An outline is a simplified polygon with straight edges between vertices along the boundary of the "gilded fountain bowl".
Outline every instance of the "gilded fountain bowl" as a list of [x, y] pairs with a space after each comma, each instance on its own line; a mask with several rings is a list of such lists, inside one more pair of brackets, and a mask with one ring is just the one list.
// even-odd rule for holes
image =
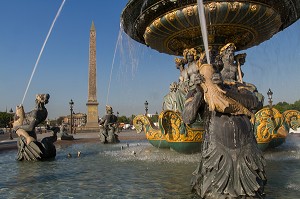
[[[289, 26], [299, 19], [300, 15], [300, 1], [296, 0], [278, 0], [274, 1], [266, 0], [255, 0], [247, 1], [243, 0], [231, 1], [212, 1], [204, 0], [206, 20], [208, 31], [208, 43], [213, 47], [219, 48], [230, 42], [235, 43], [238, 51], [246, 49], [257, 45], [269, 39], [275, 34]], [[187, 48], [195, 48], [202, 51], [203, 47], [202, 37], [199, 23], [199, 19], [197, 5], [197, 0], [149, 0], [145, 1], [135, 0], [130, 0], [122, 12], [121, 19], [124, 30], [131, 38], [160, 52], [175, 55], [182, 55], [183, 50]]]

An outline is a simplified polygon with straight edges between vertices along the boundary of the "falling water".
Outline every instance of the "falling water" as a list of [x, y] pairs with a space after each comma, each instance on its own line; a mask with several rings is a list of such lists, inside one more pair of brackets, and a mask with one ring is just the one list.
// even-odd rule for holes
[[47, 35], [45, 40], [43, 44], [37, 59], [35, 65], [28, 83], [22, 100], [21, 104], [23, 104], [29, 87], [31, 82], [36, 69], [42, 54], [45, 46], [51, 33], [55, 23], [61, 11], [66, 0], [63, 0], [63, 1], [53, 21]]
[[131, 66], [131, 76], [134, 77], [136, 69], [137, 69], [139, 62], [139, 53], [141, 53], [140, 44], [134, 43], [134, 41], [126, 34], [125, 33], [123, 28], [122, 21], [120, 23], [120, 28], [117, 40], [115, 47], [114, 54], [112, 62], [110, 76], [108, 86], [106, 104], [108, 104], [109, 100], [111, 83], [112, 79], [113, 70], [115, 63], [116, 58], [119, 51], [120, 59], [120, 67], [119, 72], [122, 72], [122, 68], [123, 70], [125, 66], [126, 73], [128, 71], [126, 66]]
[[208, 40], [207, 29], [205, 15], [204, 11], [204, 7], [203, 0], [197, 0], [198, 8], [199, 18], [201, 29], [201, 30], [203, 41], [204, 46], [205, 50], [206, 57], [207, 59], [207, 63], [210, 64], [210, 59], [208, 45]]
[[117, 51], [119, 45], [122, 40], [122, 29], [123, 31], [122, 26], [120, 22], [120, 28], [117, 41], [116, 44], [114, 53], [112, 62], [110, 76], [108, 86], [107, 95], [106, 104], [108, 104], [108, 101], [110, 92], [110, 88], [112, 76], [113, 69], [116, 55]]
[[142, 14], [142, 12], [147, 4], [148, 4], [148, 0], [145, 0], [142, 5], [141, 7], [140, 14], [141, 16]]

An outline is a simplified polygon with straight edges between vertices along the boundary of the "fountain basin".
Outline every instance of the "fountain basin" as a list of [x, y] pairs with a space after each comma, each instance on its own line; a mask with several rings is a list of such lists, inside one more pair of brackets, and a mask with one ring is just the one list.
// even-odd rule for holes
[[296, 129], [300, 126], [300, 112], [296, 110], [287, 110], [281, 114], [277, 109], [273, 108], [272, 109], [268, 108], [264, 108], [255, 113], [255, 118], [254, 131], [259, 148], [264, 151], [269, 148], [275, 148], [283, 144], [289, 134], [289, 128]]
[[141, 133], [143, 131], [145, 132], [147, 140], [155, 147], [160, 148], [168, 148], [170, 147], [163, 134], [154, 124], [147, 116], [143, 115], [139, 115], [135, 117], [133, 121], [133, 124], [137, 132], [137, 133]]
[[[0, 152], [0, 159], [2, 171], [2, 175], [0, 179], [0, 192], [2, 198], [107, 198], [175, 198], [195, 198], [190, 192], [189, 186], [191, 175], [199, 161], [199, 154], [180, 154], [174, 151], [154, 148], [148, 142], [134, 141], [127, 141], [130, 147], [127, 147], [125, 142], [121, 140], [121, 143], [113, 145], [104, 145], [100, 143], [79, 143], [71, 145], [62, 145], [57, 147], [57, 155], [54, 161], [34, 162], [20, 162], [15, 160], [17, 150]], [[300, 163], [299, 159], [300, 155], [300, 137], [292, 135], [286, 139], [286, 144], [264, 154], [268, 165], [268, 185], [265, 190], [266, 198], [282, 199], [280, 198], [291, 199], [298, 198], [300, 193], [299, 189], [300, 177], [299, 171]], [[76, 157], [77, 151], [81, 151], [81, 157]], [[67, 157], [68, 152], [72, 154], [72, 158]], [[136, 151], [136, 155], [132, 155], [132, 151]], [[123, 145], [124, 149], [120, 150]]]
[[193, 153], [197, 153], [201, 151], [201, 149], [203, 138], [204, 129], [200, 127], [196, 128], [192, 128], [188, 125], [184, 124], [181, 118], [180, 113], [169, 110], [161, 112], [159, 116], [159, 128], [154, 126], [153, 122], [145, 115], [139, 115], [134, 118], [133, 123], [138, 132], [144, 131], [146, 135], [147, 139], [154, 147], [161, 148], [170, 148], [176, 152], [189, 154]]
[[[293, 24], [300, 16], [300, 2], [296, 0], [280, 0], [276, 1], [260, 0], [246, 1], [242, 0], [232, 1], [225, 0], [215, 1], [204, 0], [205, 7], [206, 21], [209, 38], [208, 44], [217, 48], [221, 47], [228, 43], [235, 43], [237, 50], [243, 50], [259, 44], [269, 39], [275, 34]], [[183, 50], [187, 48], [196, 48], [200, 52], [204, 49], [202, 41], [202, 37], [199, 23], [199, 19], [197, 7], [197, 0], [150, 0], [144, 1], [130, 0], [122, 12], [121, 19], [124, 30], [131, 38], [160, 52], [175, 55], [182, 55]]]
[[[150, 119], [144, 115], [139, 115], [135, 118], [133, 123], [138, 132], [145, 131], [146, 137], [150, 144], [157, 148], [169, 148], [177, 152], [189, 154], [201, 152], [204, 132], [204, 128], [200, 125], [191, 127], [191, 126], [184, 124], [179, 113], [171, 110], [161, 111], [159, 118], [159, 127], [156, 127]], [[255, 114], [254, 134], [256, 138], [259, 149], [263, 151], [271, 148], [275, 148], [285, 143], [286, 139], [289, 134], [289, 128], [294, 128], [296, 129], [300, 127], [300, 112], [296, 110], [291, 110], [285, 111], [282, 115], [276, 108], [263, 108]]]

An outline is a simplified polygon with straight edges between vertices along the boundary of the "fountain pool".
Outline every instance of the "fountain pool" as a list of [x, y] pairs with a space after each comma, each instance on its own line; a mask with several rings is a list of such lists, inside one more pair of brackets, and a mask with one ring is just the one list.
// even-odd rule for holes
[[[0, 180], [0, 198], [5, 198], [9, 199], [18, 198], [198, 198], [190, 192], [189, 187], [192, 173], [198, 165], [199, 154], [184, 155], [173, 151], [155, 148], [146, 141], [138, 142], [134, 142], [128, 142], [129, 148], [125, 141], [115, 145], [105, 145], [98, 143], [75, 144], [70, 146], [61, 146], [57, 145], [57, 155], [54, 161], [36, 162], [20, 162], [15, 160], [16, 150], [0, 152], [0, 166], [2, 174]], [[275, 199], [279, 198], [292, 199], [297, 198], [300, 194], [300, 137], [291, 134], [287, 139], [285, 144], [271, 151], [265, 151], [265, 157], [267, 160], [267, 172], [268, 182], [265, 190], [267, 198]], [[81, 151], [81, 156], [77, 157], [77, 151]], [[73, 156], [70, 158], [66, 157], [69, 152]]]

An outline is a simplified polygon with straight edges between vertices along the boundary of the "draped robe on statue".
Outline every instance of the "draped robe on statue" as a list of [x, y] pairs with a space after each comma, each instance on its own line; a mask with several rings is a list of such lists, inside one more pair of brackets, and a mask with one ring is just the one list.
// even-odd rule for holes
[[[204, 141], [199, 165], [193, 174], [191, 185], [192, 190], [203, 198], [262, 198], [264, 186], [266, 182], [266, 177], [264, 168], [266, 163], [261, 151], [258, 149], [255, 137], [253, 131], [253, 127], [249, 118], [245, 115], [234, 115], [209, 110], [208, 106], [203, 99], [204, 94], [202, 89], [198, 89], [198, 92], [194, 95], [193, 99], [186, 103], [183, 113], [183, 119], [186, 124], [194, 119], [195, 113], [187, 110], [198, 110], [205, 120], [205, 130]], [[225, 94], [251, 110], [261, 105], [255, 95], [248, 91], [243, 89], [238, 92], [238, 90], [227, 87]]]

